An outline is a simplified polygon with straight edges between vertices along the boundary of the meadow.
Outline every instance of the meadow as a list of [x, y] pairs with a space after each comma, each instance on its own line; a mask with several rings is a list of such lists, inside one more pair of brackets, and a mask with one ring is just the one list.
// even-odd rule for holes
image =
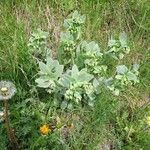
[[[0, 150], [86, 150], [150, 150], [150, 46], [150, 0], [1, 0], [0, 3], [0, 114], [0, 133]], [[6, 131], [7, 125], [4, 123], [7, 122], [4, 101], [6, 95], [3, 94], [5, 87], [4, 81], [9, 81], [13, 83], [16, 89], [15, 95], [8, 100], [9, 105], [8, 112], [11, 131]]]

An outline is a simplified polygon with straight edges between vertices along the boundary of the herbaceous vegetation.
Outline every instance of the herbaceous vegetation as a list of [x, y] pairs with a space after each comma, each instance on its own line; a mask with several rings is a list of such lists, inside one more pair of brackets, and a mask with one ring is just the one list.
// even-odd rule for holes
[[[59, 31], [54, 29], [50, 30], [53, 26], [56, 26], [54, 18], [51, 15], [51, 22], [48, 17], [50, 9], [47, 5], [46, 18], [48, 21], [48, 25], [46, 28], [38, 27], [31, 29], [27, 37], [19, 39], [19, 44], [22, 50], [23, 46], [24, 50], [13, 54], [15, 60], [22, 63], [14, 63], [10, 66], [12, 68], [9, 79], [5, 73], [1, 73], [0, 92], [0, 132], [2, 136], [0, 136], [0, 144], [3, 149], [42, 149], [46, 150], [53, 149], [59, 150], [74, 149], [105, 149], [126, 150], [135, 149], [148, 150], [150, 137], [149, 130], [150, 125], [149, 106], [148, 98], [144, 96], [145, 102], [142, 101], [141, 91], [137, 91], [143, 86], [148, 87], [148, 77], [143, 78], [142, 74], [147, 73], [144, 69], [143, 63], [138, 60], [128, 61], [134, 52], [134, 42], [131, 46], [131, 38], [129, 32], [122, 30], [116, 33], [108, 32], [107, 40], [101, 39], [96, 39], [96, 34], [88, 39], [88, 34], [93, 35], [88, 27], [89, 23], [89, 17], [86, 13], [82, 15], [81, 11], [73, 9], [64, 17]], [[24, 37], [26, 33], [22, 30], [23, 24], [20, 23], [16, 34], [21, 33]], [[94, 2], [83, 2], [87, 7], [91, 5], [96, 6]], [[62, 13], [66, 8], [65, 3], [61, 2], [59, 7], [63, 8]], [[6, 66], [2, 66], [3, 71], [9, 69], [9, 61]], [[5, 65], [5, 59], [4, 53], [0, 59]], [[116, 4], [105, 2], [100, 5], [110, 4], [111, 7]], [[96, 19], [90, 23], [96, 28]], [[28, 9], [32, 12], [35, 4], [33, 4]], [[129, 27], [130, 19], [127, 23], [129, 30], [133, 30]], [[25, 26], [29, 29], [27, 22], [25, 22]], [[9, 55], [11, 62], [13, 62], [13, 58]], [[16, 17], [19, 21], [19, 12]], [[147, 30], [143, 27], [141, 21], [141, 28]], [[57, 32], [59, 32], [59, 37], [57, 37]], [[8, 7], [12, 6], [6, 3]], [[130, 7], [127, 7], [131, 13]], [[41, 9], [38, 13], [42, 13]], [[9, 80], [13, 80], [14, 84]], [[150, 54], [146, 53], [147, 57]]]
[[[46, 61], [45, 63], [37, 58], [39, 65], [39, 77], [35, 80], [38, 86], [45, 89], [50, 95], [54, 97], [54, 103], [61, 103], [57, 106], [61, 105], [63, 109], [67, 108], [72, 109], [77, 106], [83, 107], [85, 105], [94, 106], [96, 96], [100, 93], [101, 89], [98, 87], [103, 84], [107, 88], [113, 92], [111, 93], [118, 96], [120, 92], [128, 86], [139, 82], [138, 77], [138, 73], [139, 65], [135, 64], [128, 69], [125, 65], [120, 65], [114, 66], [114, 70], [111, 75], [107, 74], [109, 66], [105, 63], [103, 59], [109, 55], [118, 60], [123, 58], [125, 53], [129, 53], [129, 47], [127, 44], [127, 37], [125, 33], [120, 33], [119, 41], [111, 39], [109, 39], [108, 44], [108, 51], [102, 51], [98, 44], [95, 41], [89, 42], [82, 40], [81, 36], [82, 36], [81, 24], [85, 22], [85, 15], [80, 15], [78, 11], [75, 11], [69, 19], [65, 19], [64, 24], [65, 31], [61, 32], [60, 42], [60, 46], [57, 53], [60, 57], [56, 60], [51, 57], [51, 55], [47, 55], [45, 59]], [[46, 38], [42, 36], [41, 31], [37, 32], [39, 39]], [[43, 48], [43, 53], [45, 50]], [[43, 43], [43, 40], [40, 41]]]

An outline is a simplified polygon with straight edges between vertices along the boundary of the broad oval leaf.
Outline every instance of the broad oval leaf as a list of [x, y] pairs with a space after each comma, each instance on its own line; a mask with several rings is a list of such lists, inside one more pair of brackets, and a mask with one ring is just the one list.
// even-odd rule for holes
[[77, 65], [73, 65], [71, 72], [71, 77], [75, 79], [78, 77], [79, 71]]
[[120, 32], [119, 39], [122, 47], [127, 47], [127, 36], [125, 32], [121, 33]]
[[119, 74], [123, 74], [127, 72], [128, 70], [128, 68], [124, 65], [120, 65], [116, 67], [116, 72]]
[[49, 87], [51, 83], [48, 81], [44, 80], [40, 78], [36, 79], [35, 81], [38, 85], [36, 86], [43, 88], [48, 88]]
[[77, 81], [80, 82], [87, 82], [91, 81], [94, 77], [94, 76], [88, 73], [83, 69], [84, 70], [81, 70], [78, 76]]

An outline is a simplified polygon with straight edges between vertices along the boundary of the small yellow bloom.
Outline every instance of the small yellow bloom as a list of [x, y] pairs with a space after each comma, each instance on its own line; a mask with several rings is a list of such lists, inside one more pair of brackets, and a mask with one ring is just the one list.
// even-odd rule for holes
[[149, 127], [150, 125], [150, 117], [149, 115], [146, 119], [146, 121]]
[[44, 135], [46, 135], [51, 131], [48, 126], [49, 125], [44, 124], [46, 125], [41, 126], [40, 129], [40, 133]]

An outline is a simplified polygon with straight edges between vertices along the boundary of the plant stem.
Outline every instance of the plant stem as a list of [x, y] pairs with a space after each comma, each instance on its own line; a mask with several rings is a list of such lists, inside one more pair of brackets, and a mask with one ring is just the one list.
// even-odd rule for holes
[[6, 100], [4, 100], [5, 114], [5, 122], [7, 133], [8, 138], [11, 143], [12, 141], [11, 140], [10, 127], [8, 115], [8, 101]]
[[5, 114], [5, 122], [7, 134], [9, 140], [12, 148], [14, 150], [18, 150], [19, 148], [18, 149], [18, 144], [13, 131], [10, 127], [9, 119], [8, 110], [8, 100], [4, 100]]

